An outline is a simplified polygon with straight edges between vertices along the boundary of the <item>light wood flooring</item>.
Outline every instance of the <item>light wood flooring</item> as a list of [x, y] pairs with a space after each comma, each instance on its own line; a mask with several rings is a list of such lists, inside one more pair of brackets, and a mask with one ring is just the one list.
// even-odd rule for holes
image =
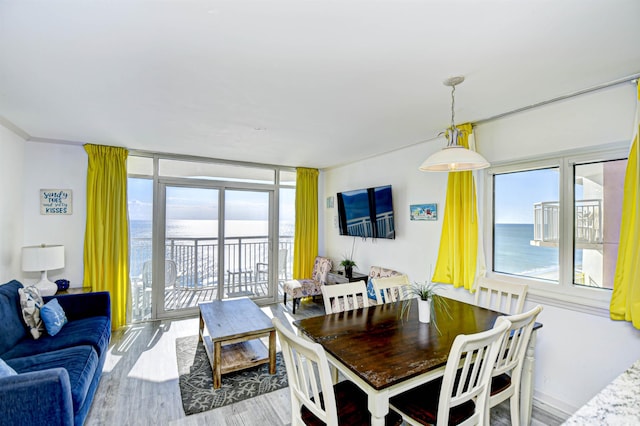
[[[187, 319], [156, 321], [128, 326], [113, 333], [109, 352], [98, 389], [85, 425], [169, 425], [272, 426], [290, 424], [290, 407], [289, 392], [287, 388], [196, 415], [185, 416], [179, 392], [175, 340], [180, 337], [198, 335], [198, 318]], [[267, 315], [277, 317], [289, 324], [296, 319], [325, 314], [321, 299], [309, 300], [303, 300], [295, 315], [291, 314], [291, 303], [284, 309], [282, 303], [262, 307]], [[506, 402], [491, 410], [491, 425], [510, 425], [508, 404]], [[534, 407], [532, 425], [561, 425], [562, 420], [548, 415]]]

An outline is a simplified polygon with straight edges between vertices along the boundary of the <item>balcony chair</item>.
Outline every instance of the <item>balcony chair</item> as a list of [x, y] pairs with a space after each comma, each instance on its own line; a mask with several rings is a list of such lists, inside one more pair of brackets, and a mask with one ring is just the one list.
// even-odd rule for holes
[[358, 281], [353, 283], [337, 284], [322, 287], [322, 292], [326, 314], [334, 313], [352, 310], [369, 306], [369, 300], [367, 296], [367, 290], [365, 281]]
[[311, 278], [307, 279], [289, 280], [284, 282], [283, 286], [284, 296], [284, 304], [286, 307], [287, 295], [291, 296], [293, 308], [293, 313], [295, 314], [297, 305], [302, 297], [317, 296], [322, 294], [322, 288], [327, 282], [328, 274], [333, 264], [329, 258], [318, 256], [315, 259]]
[[[134, 304], [133, 308], [137, 316], [146, 317], [151, 311], [152, 279], [152, 260], [144, 262], [142, 270], [142, 287], [137, 290], [142, 292], [142, 297], [136, 297], [133, 302]], [[179, 307], [179, 302], [177, 299], [177, 291], [178, 287], [177, 282], [178, 279], [177, 266], [173, 260], [165, 259], [165, 274], [164, 278], [165, 286], [165, 305], [172, 302], [174, 307]], [[169, 298], [170, 294], [174, 297]]]
[[[533, 309], [525, 313], [503, 317], [512, 323], [502, 343], [495, 367], [493, 371], [489, 402], [489, 407], [493, 407], [510, 398], [511, 426], [520, 426], [520, 392], [522, 372], [525, 358], [537, 316], [543, 310], [542, 306], [538, 305]], [[489, 424], [488, 411], [486, 417], [486, 424]]]
[[390, 406], [404, 417], [405, 422], [411, 425], [433, 424], [438, 426], [453, 425], [468, 425], [485, 424], [487, 405], [492, 374], [501, 344], [511, 323], [503, 317], [499, 317], [492, 329], [479, 333], [456, 336], [450, 351], [443, 376], [400, 394], [390, 399]]
[[528, 288], [527, 284], [521, 284], [511, 283], [483, 277], [478, 279], [475, 291], [475, 305], [496, 311], [512, 315], [521, 313], [523, 309]]
[[[288, 280], [287, 271], [287, 258], [288, 250], [283, 248], [278, 250], [278, 274], [279, 280]], [[268, 280], [269, 264], [264, 262], [256, 262], [256, 271], [255, 278], [256, 282], [262, 282]]]
[[[273, 318], [273, 323], [279, 338], [288, 378], [291, 401], [291, 425], [370, 425], [371, 414], [368, 410], [368, 396], [352, 382], [348, 380], [333, 384], [327, 357], [321, 345], [298, 336], [284, 326], [278, 318]], [[385, 425], [398, 425], [402, 424], [402, 418], [391, 409], [386, 417]]]

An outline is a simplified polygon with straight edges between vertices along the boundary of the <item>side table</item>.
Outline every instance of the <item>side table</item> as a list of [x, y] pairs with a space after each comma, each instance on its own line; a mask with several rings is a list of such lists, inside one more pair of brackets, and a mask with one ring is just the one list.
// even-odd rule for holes
[[353, 273], [351, 278], [348, 278], [345, 276], [343, 271], [329, 271], [327, 278], [327, 284], [340, 284], [352, 282], [363, 281], [367, 282], [368, 278], [368, 275], [360, 273], [354, 272]]
[[59, 290], [54, 294], [57, 295], [74, 294], [87, 293], [91, 292], [91, 287], [71, 287], [65, 290]]

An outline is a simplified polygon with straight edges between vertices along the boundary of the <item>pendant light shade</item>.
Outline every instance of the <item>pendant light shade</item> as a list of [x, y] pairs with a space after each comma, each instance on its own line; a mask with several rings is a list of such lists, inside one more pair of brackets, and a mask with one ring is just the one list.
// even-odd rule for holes
[[448, 146], [430, 156], [423, 162], [419, 168], [422, 171], [453, 171], [451, 172], [459, 171], [483, 169], [491, 165], [481, 155], [474, 151], [465, 148], [459, 145]]
[[455, 86], [463, 82], [465, 77], [460, 76], [450, 78], [443, 83], [447, 86], [452, 87], [451, 126], [446, 132], [447, 146], [441, 150], [431, 155], [420, 165], [419, 170], [423, 171], [452, 172], [474, 170], [486, 168], [490, 166], [489, 162], [480, 154], [464, 147], [458, 143], [460, 132], [454, 123], [455, 113]]

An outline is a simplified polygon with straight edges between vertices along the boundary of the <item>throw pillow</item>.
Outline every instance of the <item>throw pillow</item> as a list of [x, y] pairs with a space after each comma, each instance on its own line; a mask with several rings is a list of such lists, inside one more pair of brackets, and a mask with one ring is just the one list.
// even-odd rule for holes
[[0, 378], [5, 377], [17, 375], [17, 372], [12, 368], [8, 365], [7, 365], [5, 361], [0, 358]]
[[[375, 294], [373, 283], [371, 277], [368, 281], [367, 286], [367, 292], [368, 298], [374, 301], [374, 303], [377, 303], [377, 300]], [[385, 303], [384, 291], [381, 290], [380, 292], [382, 299], [382, 303]]]
[[41, 316], [47, 331], [50, 336], [55, 336], [62, 328], [67, 322], [67, 319], [63, 309], [59, 304], [56, 298], [54, 298], [44, 305], [41, 309]]
[[41, 336], [45, 329], [41, 317], [40, 311], [43, 304], [43, 300], [38, 290], [34, 285], [29, 287], [18, 289], [23, 317], [26, 324], [33, 338], [37, 339]]

